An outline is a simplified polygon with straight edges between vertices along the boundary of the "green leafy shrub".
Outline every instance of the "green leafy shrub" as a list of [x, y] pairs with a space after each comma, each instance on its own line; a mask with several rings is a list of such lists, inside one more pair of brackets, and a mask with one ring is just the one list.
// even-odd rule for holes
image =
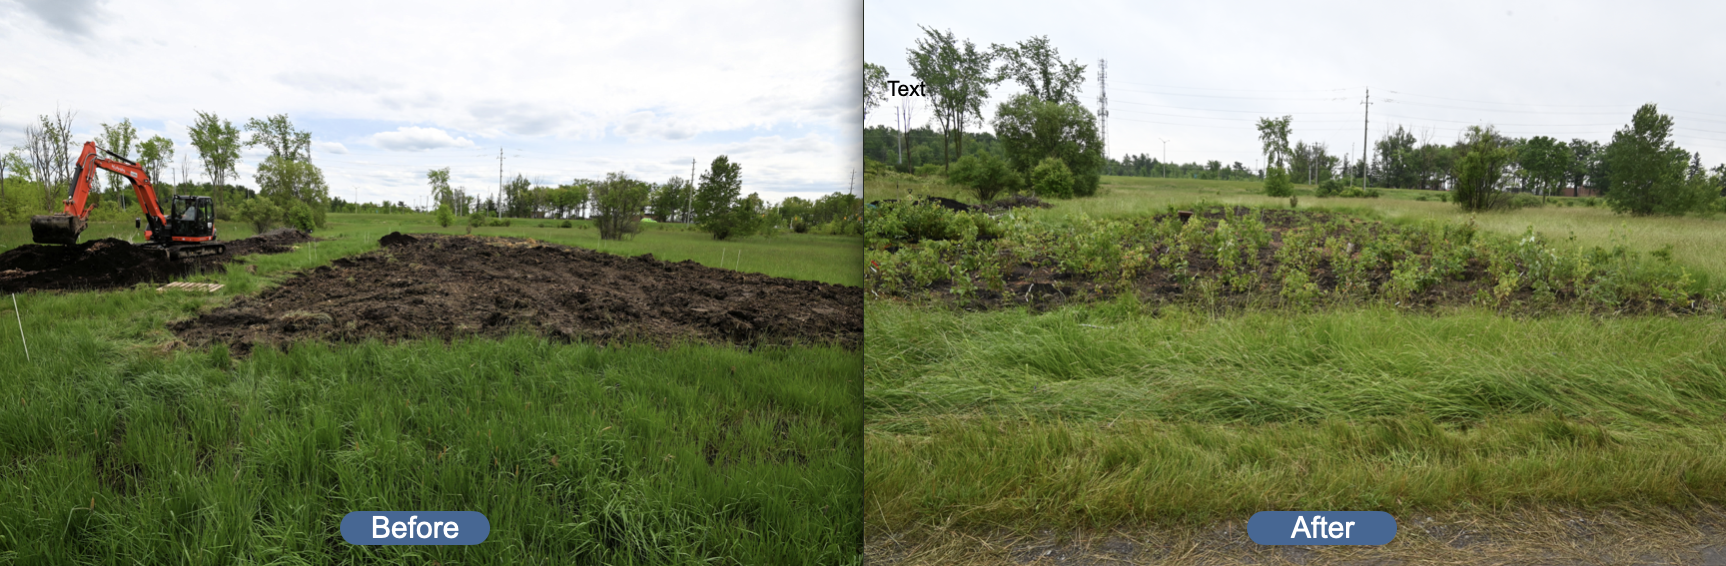
[[312, 232], [315, 228], [315, 217], [310, 206], [303, 201], [298, 201], [287, 211], [287, 216], [288, 224], [295, 228], [305, 232]]
[[256, 197], [243, 200], [236, 207], [235, 215], [243, 222], [252, 226], [256, 233], [262, 233], [270, 229], [283, 219], [282, 209], [267, 198]]
[[1047, 157], [1032, 169], [1030, 175], [1033, 192], [1040, 197], [1073, 198], [1074, 177], [1064, 161], [1054, 157]]
[[950, 182], [972, 189], [977, 195], [981, 203], [993, 200], [1002, 193], [1018, 190], [1023, 183], [1022, 178], [1011, 168], [1010, 164], [988, 152], [982, 152], [978, 154], [964, 156], [952, 164], [948, 176]]
[[1280, 167], [1272, 167], [1267, 169], [1264, 189], [1266, 195], [1274, 197], [1287, 197], [1293, 195], [1293, 184], [1286, 170]]
[[1330, 178], [1319, 183], [1315, 190], [1315, 196], [1322, 197], [1334, 197], [1339, 195], [1345, 190], [1345, 186], [1343, 182], [1336, 178]]
[[454, 219], [453, 214], [448, 204], [440, 204], [436, 212], [436, 221], [440, 227], [448, 227], [452, 224]]
[[561, 228], [571, 228], [573, 225], [572, 220], [564, 219], [559, 226]]

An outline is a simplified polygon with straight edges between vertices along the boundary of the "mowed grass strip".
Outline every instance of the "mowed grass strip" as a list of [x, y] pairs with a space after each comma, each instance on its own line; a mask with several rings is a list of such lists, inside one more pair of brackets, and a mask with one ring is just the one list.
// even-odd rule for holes
[[1129, 298], [1038, 315], [1019, 310], [967, 314], [872, 300], [866, 308], [866, 510], [871, 529], [959, 523], [1024, 527], [1205, 520], [1270, 509], [1432, 509], [1491, 507], [1529, 501], [1575, 504], [1726, 502], [1726, 344], [1726, 321], [1710, 318], [1553, 316], [1518, 320], [1468, 308], [1436, 317], [1368, 307], [1315, 313], [1261, 312], [1218, 318], [1179, 309], [1152, 309]]
[[[85, 332], [39, 334], [31, 344], [35, 364], [16, 364], [0, 387], [0, 524], [6, 525], [0, 552], [24, 562], [126, 563], [141, 561], [267, 562], [290, 556], [311, 564], [370, 558], [488, 564], [557, 561], [649, 564], [854, 562], [860, 551], [860, 413], [855, 352], [826, 348], [742, 350], [701, 346], [675, 348], [559, 346], [538, 339], [345, 345], [308, 344], [231, 361], [222, 350], [131, 357]], [[353, 547], [341, 541], [337, 526], [347, 511], [380, 510], [479, 510], [493, 525], [488, 542], [474, 547]]]

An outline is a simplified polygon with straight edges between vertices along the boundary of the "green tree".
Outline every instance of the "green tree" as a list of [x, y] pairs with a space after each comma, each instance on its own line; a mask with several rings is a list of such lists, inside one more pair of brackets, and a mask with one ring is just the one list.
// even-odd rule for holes
[[1499, 134], [1490, 126], [1470, 126], [1461, 145], [1465, 150], [1456, 167], [1456, 177], [1453, 199], [1459, 207], [1466, 211], [1483, 211], [1498, 205], [1503, 184], [1509, 167], [1515, 162], [1515, 152], [1511, 149], [1509, 141]]
[[1063, 161], [1052, 156], [1045, 159], [1032, 169], [1030, 176], [1031, 184], [1034, 191], [1038, 196], [1060, 198], [1071, 198], [1073, 194], [1074, 177]]
[[534, 203], [531, 193], [533, 183], [519, 173], [503, 186], [504, 210], [503, 215], [508, 217], [523, 218], [531, 217]]
[[455, 204], [455, 194], [449, 183], [450, 169], [447, 167], [439, 169], [432, 169], [427, 171], [427, 177], [433, 202], [451, 205]]
[[1079, 105], [1047, 102], [1029, 94], [1020, 94], [998, 107], [995, 123], [996, 135], [1009, 162], [1020, 175], [1028, 177], [1032, 168], [1048, 157], [1054, 157], [1063, 161], [1074, 178], [1072, 195], [1086, 198], [1095, 193], [1105, 161], [1095, 118], [1088, 110]]
[[[1004, 160], [989, 152], [981, 152], [963, 157], [953, 163], [948, 176], [950, 182], [972, 189], [977, 195], [980, 202], [990, 202], [1002, 193], [1017, 190], [1022, 184], [1022, 177]], [[1071, 174], [1068, 170], [1067, 191], [1071, 191]]]
[[1291, 154], [1289, 143], [1289, 136], [1291, 132], [1292, 115], [1286, 115], [1280, 118], [1260, 118], [1257, 125], [1266, 158], [1267, 167], [1283, 167], [1287, 159]]
[[675, 176], [658, 186], [654, 193], [649, 207], [653, 215], [662, 222], [688, 222], [688, 209], [692, 200], [692, 187], [687, 179]]
[[[197, 149], [205, 171], [213, 185], [222, 186], [226, 184], [227, 176], [235, 173], [235, 167], [239, 161], [239, 130], [226, 120], [219, 118], [214, 114], [197, 111], [198, 118], [188, 132], [193, 146]], [[219, 191], [212, 191], [215, 202], [219, 210], [220, 204]]]
[[1605, 196], [1613, 211], [1638, 215], [1661, 214], [1677, 215], [1694, 209], [1706, 202], [1700, 189], [1701, 185], [1690, 181], [1685, 172], [1691, 157], [1669, 139], [1673, 125], [1672, 117], [1658, 113], [1655, 103], [1644, 105], [1636, 111], [1630, 124], [1616, 132], [1606, 150], [1606, 158], [1611, 170], [1611, 185]]
[[1525, 172], [1529, 187], [1536, 190], [1544, 197], [1552, 194], [1563, 186], [1573, 166], [1574, 156], [1567, 144], [1546, 136], [1536, 136], [1523, 143], [1518, 152], [1519, 166]]
[[620, 240], [625, 235], [639, 232], [640, 216], [649, 199], [649, 186], [645, 183], [630, 178], [623, 172], [607, 173], [606, 179], [593, 186], [595, 206], [594, 224], [599, 230], [602, 239]]
[[161, 173], [164, 165], [172, 164], [175, 153], [173, 140], [156, 135], [140, 144], [140, 163], [147, 171], [151, 179], [159, 183], [161, 179]]
[[255, 118], [248, 120], [245, 128], [253, 133], [251, 139], [245, 143], [246, 147], [262, 145], [270, 150], [271, 156], [292, 161], [307, 162], [311, 160], [310, 148], [311, 136], [309, 132], [296, 130], [286, 114], [277, 114], [262, 120]]
[[1374, 165], [1374, 176], [1378, 178], [1382, 186], [1402, 188], [1411, 188], [1416, 184], [1418, 176], [1416, 145], [1416, 137], [1399, 124], [1394, 130], [1387, 131], [1384, 137], [1374, 143], [1374, 149], [1378, 156]]
[[[916, 40], [916, 47], [908, 51], [908, 62], [912, 69], [912, 75], [927, 86], [929, 104], [942, 128], [944, 140], [942, 146], [944, 166], [962, 154], [965, 125], [973, 120], [980, 124], [983, 120], [981, 109], [988, 96], [988, 90], [998, 79], [989, 72], [993, 55], [986, 51], [979, 51], [971, 41], [965, 40], [961, 44], [950, 30], [944, 33], [920, 25], [926, 36]], [[952, 155], [946, 152], [950, 144], [956, 149]]]
[[1075, 59], [1068, 62], [1062, 62], [1057, 49], [1050, 45], [1047, 36], [1035, 36], [1014, 46], [992, 45], [994, 57], [1005, 62], [994, 81], [1014, 80], [1025, 87], [1027, 93], [1046, 102], [1080, 105], [1077, 94], [1081, 89], [1086, 68]]
[[733, 210], [742, 188], [740, 165], [731, 162], [727, 156], [721, 155], [713, 160], [708, 171], [702, 173], [695, 196], [694, 211], [696, 224], [699, 228], [712, 234], [715, 239], [723, 239], [737, 232]]
[[[137, 139], [137, 134], [135, 129], [128, 119], [123, 119], [117, 124], [112, 126], [105, 123], [100, 125], [101, 131], [100, 137], [104, 149], [120, 156], [124, 159], [130, 160], [134, 143]], [[125, 199], [123, 191], [131, 188], [131, 181], [124, 176], [111, 172], [105, 172], [106, 183], [108, 190], [116, 199], [116, 205], [124, 208]]]
[[254, 177], [259, 187], [259, 194], [274, 201], [280, 207], [290, 212], [290, 224], [300, 226], [291, 217], [296, 203], [306, 203], [314, 227], [323, 227], [329, 199], [329, 191], [320, 169], [308, 162], [296, 161], [272, 155], [260, 164]]
[[864, 62], [864, 113], [866, 119], [869, 112], [884, 102], [890, 94], [887, 90], [888, 86], [886, 82], [889, 75], [888, 71], [882, 66]]

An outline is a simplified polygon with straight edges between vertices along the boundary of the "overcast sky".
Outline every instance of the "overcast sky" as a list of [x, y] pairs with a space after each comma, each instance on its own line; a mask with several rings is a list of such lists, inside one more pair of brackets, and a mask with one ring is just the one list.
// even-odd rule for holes
[[[201, 109], [243, 126], [247, 119], [285, 113], [299, 129], [313, 133], [313, 161], [323, 169], [334, 196], [364, 201], [407, 200], [427, 195], [426, 170], [450, 166], [453, 185], [490, 196], [498, 186], [500, 146], [503, 172], [553, 184], [620, 171], [654, 183], [690, 174], [692, 158], [700, 170], [723, 153], [742, 166], [744, 190], [774, 201], [793, 194], [811, 197], [848, 190], [851, 171], [861, 165], [860, 2], [738, 2], [722, 7], [710, 3], [582, 2], [193, 2], [169, 0], [0, 0], [0, 153], [23, 144], [23, 126], [58, 108], [76, 110], [75, 140], [93, 139], [102, 124], [129, 118], [144, 139], [159, 133], [174, 140], [177, 154], [199, 169], [186, 130]], [[239, 182], [248, 186], [265, 150], [260, 146], [243, 152]]]
[[[1726, 68], [1718, 63], [1726, 53], [1726, 2], [1627, 3], [1623, 2], [1091, 2], [1081, 6], [1023, 2], [965, 6], [871, 0], [865, 6], [864, 59], [887, 68], [893, 79], [912, 80], [906, 53], [923, 34], [918, 24], [950, 31], [982, 48], [1046, 35], [1064, 58], [1087, 65], [1081, 100], [1097, 111], [1097, 61], [1108, 59], [1108, 152], [1113, 157], [1144, 153], [1160, 158], [1166, 143], [1169, 161], [1264, 164], [1254, 122], [1261, 117], [1293, 115], [1291, 141], [1324, 142], [1335, 155], [1361, 152], [1365, 88], [1371, 87], [1370, 142], [1382, 137], [1388, 125], [1400, 124], [1435, 143], [1450, 143], [1470, 124], [1491, 124], [1513, 136], [1608, 141], [1641, 104], [1652, 102], [1676, 121], [1675, 141], [1710, 165], [1726, 162]], [[992, 123], [997, 105], [1023, 89], [1005, 82], [994, 89], [983, 115]], [[868, 116], [869, 125], [892, 123], [894, 99]], [[924, 124], [932, 113], [921, 110], [915, 120]]]

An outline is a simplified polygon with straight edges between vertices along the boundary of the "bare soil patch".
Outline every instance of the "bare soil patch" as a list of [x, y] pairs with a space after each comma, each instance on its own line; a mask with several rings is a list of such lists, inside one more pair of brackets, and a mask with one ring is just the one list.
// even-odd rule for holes
[[391, 234], [380, 240], [383, 249], [343, 259], [299, 275], [254, 297], [241, 297], [232, 304], [170, 326], [180, 339], [196, 347], [219, 341], [242, 353], [259, 344], [285, 345], [300, 340], [357, 341], [504, 335], [522, 330], [561, 340], [674, 342], [687, 340], [744, 344], [836, 343], [853, 349], [861, 345], [863, 330], [863, 295], [859, 288], [710, 268], [691, 261], [665, 262], [649, 256], [627, 257], [523, 239]]
[[291, 250], [295, 244], [312, 241], [312, 237], [296, 229], [284, 228], [239, 240], [225, 242], [226, 249], [223, 254], [175, 261], [166, 259], [160, 251], [149, 251], [123, 240], [106, 238], [69, 246], [27, 244], [0, 254], [0, 292], [10, 293], [37, 290], [93, 290], [129, 287], [141, 282], [165, 282], [174, 278], [213, 270], [241, 255], [283, 253]]

